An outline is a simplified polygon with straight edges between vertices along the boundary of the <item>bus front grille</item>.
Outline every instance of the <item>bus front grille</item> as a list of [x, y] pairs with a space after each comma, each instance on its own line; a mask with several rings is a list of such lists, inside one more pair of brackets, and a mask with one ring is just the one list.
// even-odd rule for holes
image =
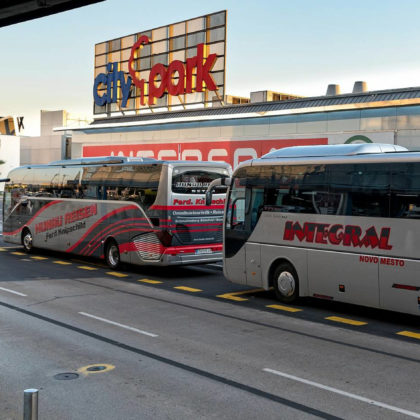
[[158, 238], [155, 233], [151, 232], [137, 236], [132, 240], [135, 246], [137, 252], [141, 259], [146, 260], [159, 260], [162, 254], [162, 246]]

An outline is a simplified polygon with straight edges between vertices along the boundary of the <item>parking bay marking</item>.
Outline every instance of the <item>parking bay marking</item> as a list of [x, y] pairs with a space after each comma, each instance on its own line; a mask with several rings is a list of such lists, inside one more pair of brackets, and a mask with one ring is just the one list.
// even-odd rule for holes
[[315, 382], [284, 373], [279, 371], [267, 368], [264, 368], [263, 371], [270, 373], [312, 386], [321, 389], [345, 396], [351, 398], [373, 405], [386, 409], [407, 415], [415, 418], [420, 419], [420, 413], [413, 412], [394, 406], [390, 405], [377, 401], [344, 391]]
[[139, 279], [138, 282], [141, 282], [151, 284], [159, 284], [163, 283], [162, 281], [147, 279]]
[[121, 273], [117, 272], [107, 272], [106, 274], [116, 277], [121, 278], [128, 277], [128, 275], [126, 274]]
[[91, 271], [98, 270], [98, 268], [87, 266], [78, 266], [79, 270], [80, 269]]
[[11, 252], [12, 255], [23, 256], [27, 255], [26, 253], [17, 251], [15, 252]]
[[284, 311], [291, 312], [298, 312], [302, 311], [302, 309], [291, 307], [286, 306], [282, 305], [272, 304], [274, 305], [266, 305], [267, 308], [271, 308]]
[[413, 338], [420, 339], [420, 333], [418, 333], [407, 331], [401, 331], [397, 333], [399, 335], [408, 337]]
[[263, 291], [265, 290], [260, 288], [259, 289], [255, 289], [237, 292], [225, 293], [226, 294], [217, 295], [217, 297], [230, 300], [237, 301], [247, 301], [248, 299], [249, 298], [244, 298], [237, 296], [240, 295], [250, 294]]
[[1, 290], [14, 294], [21, 296], [26, 297], [27, 295], [13, 290], [1, 287], [0, 286], [0, 290]]
[[81, 315], [95, 319], [103, 322], [123, 328], [141, 334], [152, 337], [158, 337], [158, 335], [142, 330], [140, 330], [136, 328], [122, 324], [104, 318], [98, 317], [94, 315], [83, 312], [77, 312]]
[[73, 264], [71, 262], [63, 261], [55, 261], [52, 263], [60, 265], [69, 265]]
[[31, 256], [30, 258], [32, 259], [42, 261], [40, 260], [45, 260], [49, 259], [47, 257], [37, 256]]
[[335, 316], [331, 316], [324, 319], [329, 320], [336, 322], [352, 325], [358, 326], [367, 325], [367, 322], [358, 321], [350, 319]]

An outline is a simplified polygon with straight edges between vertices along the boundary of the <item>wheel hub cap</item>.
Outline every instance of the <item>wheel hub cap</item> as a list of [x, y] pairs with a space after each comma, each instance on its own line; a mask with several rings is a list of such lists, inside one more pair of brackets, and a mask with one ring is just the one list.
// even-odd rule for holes
[[32, 246], [32, 236], [30, 234], [27, 234], [24, 236], [24, 240], [23, 240], [25, 248], [30, 249]]
[[294, 293], [295, 289], [295, 280], [293, 276], [290, 272], [285, 271], [280, 274], [277, 281], [278, 289], [282, 295], [286, 296], [290, 296]]
[[119, 261], [119, 257], [118, 248], [114, 245], [110, 247], [109, 252], [109, 260], [112, 265], [117, 265]]

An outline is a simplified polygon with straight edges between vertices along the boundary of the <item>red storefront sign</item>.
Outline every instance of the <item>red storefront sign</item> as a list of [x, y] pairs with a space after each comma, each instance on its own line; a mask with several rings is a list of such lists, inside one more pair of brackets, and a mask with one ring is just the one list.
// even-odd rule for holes
[[188, 160], [221, 161], [229, 163], [232, 167], [236, 167], [240, 163], [246, 160], [259, 157], [273, 150], [285, 147], [295, 146], [322, 145], [328, 144], [328, 138], [311, 138], [307, 139], [273, 139], [267, 140], [219, 141], [208, 141], [173, 143], [133, 144], [127, 145], [105, 145], [83, 146], [83, 157], [106, 156], [112, 155], [117, 156], [149, 157], [161, 160]]

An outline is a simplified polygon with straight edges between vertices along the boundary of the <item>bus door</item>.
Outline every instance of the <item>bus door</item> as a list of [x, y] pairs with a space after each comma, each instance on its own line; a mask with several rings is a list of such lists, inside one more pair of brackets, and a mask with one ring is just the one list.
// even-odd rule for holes
[[[245, 247], [245, 253], [246, 279], [248, 285], [257, 286], [261, 286], [261, 244], [250, 241], [247, 241]], [[246, 210], [246, 220], [245, 222], [246, 228], [249, 232], [253, 232], [259, 220], [263, 208], [264, 200], [264, 189], [262, 188], [253, 187], [247, 190], [247, 199], [250, 203]]]
[[224, 271], [226, 276], [233, 281], [239, 283], [246, 284], [245, 253], [245, 245], [249, 236], [249, 232], [246, 227], [245, 208], [245, 179], [239, 178], [235, 178], [232, 184], [226, 211], [224, 246]]

